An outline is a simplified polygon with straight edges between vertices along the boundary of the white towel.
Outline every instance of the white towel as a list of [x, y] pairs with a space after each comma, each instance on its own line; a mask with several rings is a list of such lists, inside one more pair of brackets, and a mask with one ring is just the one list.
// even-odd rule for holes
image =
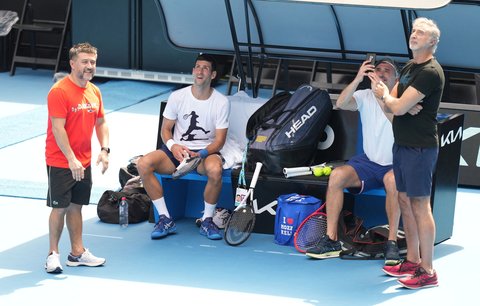
[[19, 20], [17, 12], [11, 11], [0, 10], [0, 36], [6, 36], [10, 31], [14, 24]]

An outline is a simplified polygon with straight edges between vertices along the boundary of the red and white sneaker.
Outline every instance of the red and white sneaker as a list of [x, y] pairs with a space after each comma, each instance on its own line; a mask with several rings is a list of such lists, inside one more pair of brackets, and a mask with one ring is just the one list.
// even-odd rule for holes
[[438, 280], [437, 275], [435, 270], [433, 270], [433, 274], [428, 274], [423, 268], [419, 267], [415, 272], [416, 273], [412, 276], [399, 279], [398, 282], [403, 286], [410, 289], [418, 289], [438, 286]]
[[412, 276], [414, 275], [416, 270], [420, 267], [419, 263], [414, 263], [409, 261], [405, 259], [405, 260], [400, 263], [396, 265], [391, 266], [385, 265], [382, 270], [387, 274], [394, 277], [403, 277]]

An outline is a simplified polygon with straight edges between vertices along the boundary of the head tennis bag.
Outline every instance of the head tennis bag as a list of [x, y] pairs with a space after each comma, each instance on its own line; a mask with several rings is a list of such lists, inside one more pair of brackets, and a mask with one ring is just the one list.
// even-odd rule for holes
[[285, 93], [278, 94], [269, 100], [250, 117], [247, 126], [246, 135], [249, 140], [249, 148], [247, 154], [248, 165], [254, 165], [258, 161], [264, 164], [262, 171], [267, 174], [283, 174], [283, 167], [309, 166], [313, 161], [320, 139], [331, 115], [332, 105], [329, 94], [325, 91], [308, 85], [302, 85], [292, 95]]

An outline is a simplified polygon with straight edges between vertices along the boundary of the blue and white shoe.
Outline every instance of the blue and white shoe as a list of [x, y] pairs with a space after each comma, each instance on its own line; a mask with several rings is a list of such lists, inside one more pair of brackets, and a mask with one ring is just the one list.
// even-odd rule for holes
[[86, 247], [85, 250], [80, 256], [74, 256], [71, 254], [68, 255], [66, 263], [68, 267], [69, 266], [74, 267], [79, 266], [83, 266], [96, 267], [104, 265], [107, 259], [103, 258], [94, 256]]
[[209, 239], [214, 240], [218, 240], [222, 239], [222, 236], [218, 228], [213, 221], [212, 217], [208, 217], [210, 218], [207, 218], [201, 222], [200, 230], [200, 234], [205, 236]]
[[151, 234], [151, 239], [159, 239], [164, 237], [176, 231], [176, 225], [173, 221], [173, 220], [169, 218], [164, 215], [160, 215], [159, 217], [159, 221], [155, 224], [154, 229]]

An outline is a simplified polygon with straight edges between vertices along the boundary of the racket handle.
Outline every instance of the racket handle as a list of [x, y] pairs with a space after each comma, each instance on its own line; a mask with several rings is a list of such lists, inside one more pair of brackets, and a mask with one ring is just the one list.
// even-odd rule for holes
[[261, 169], [263, 165], [261, 162], [257, 162], [256, 165], [250, 186], [251, 189], [254, 189], [256, 185]]

